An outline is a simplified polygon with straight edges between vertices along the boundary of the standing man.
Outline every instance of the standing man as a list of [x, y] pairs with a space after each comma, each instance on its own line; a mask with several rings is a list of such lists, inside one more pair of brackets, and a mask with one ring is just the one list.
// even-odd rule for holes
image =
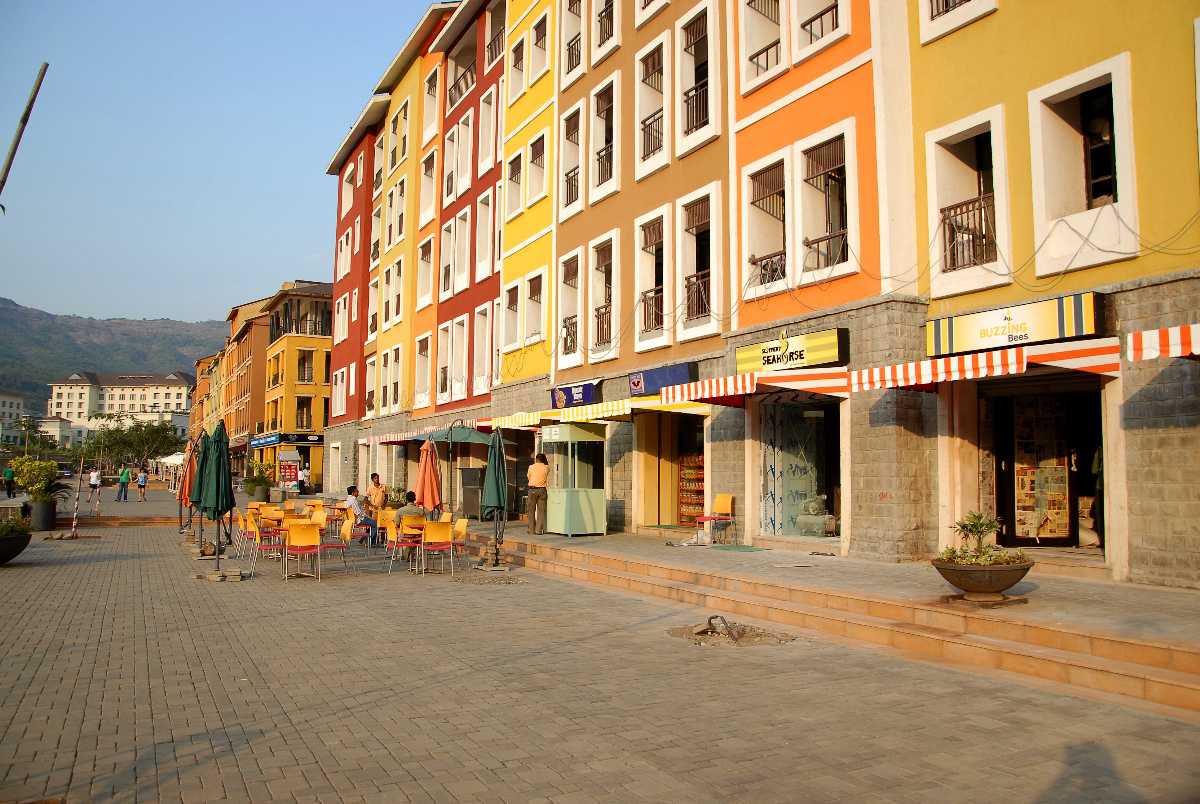
[[90, 504], [94, 498], [98, 500], [100, 495], [101, 481], [101, 474], [98, 467], [93, 467], [89, 474], [89, 495], [88, 500]]
[[378, 520], [378, 512], [382, 511], [386, 506], [388, 495], [388, 491], [387, 487], [381, 484], [378, 473], [373, 473], [369, 476], [371, 485], [368, 489], [367, 496], [371, 512]]
[[298, 473], [298, 490], [301, 495], [306, 495], [308, 492], [310, 476], [310, 471], [307, 463], [305, 464]]
[[357, 487], [352, 485], [347, 490], [348, 497], [346, 503], [353, 517], [355, 525], [369, 525], [369, 537], [360, 537], [360, 545], [369, 538], [368, 544], [374, 545], [377, 539], [378, 525], [376, 520], [370, 517], [364, 505]]
[[550, 470], [547, 458], [544, 453], [537, 453], [534, 463], [530, 465], [527, 472], [529, 509], [528, 533], [538, 535], [545, 533], [546, 517], [547, 489]]
[[7, 498], [12, 499], [16, 497], [15, 486], [15, 474], [10, 464], [6, 466], [3, 472], [3, 477]]
[[128, 489], [131, 477], [130, 471], [127, 465], [123, 463], [118, 478], [118, 487], [117, 496], [114, 501], [128, 501]]

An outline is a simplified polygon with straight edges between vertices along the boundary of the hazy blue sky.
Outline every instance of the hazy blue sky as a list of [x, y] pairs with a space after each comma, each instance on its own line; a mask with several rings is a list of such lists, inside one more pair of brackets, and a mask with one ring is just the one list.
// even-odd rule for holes
[[285, 278], [329, 279], [334, 231], [335, 184], [324, 172], [330, 157], [425, 6], [422, 1], [364, 2], [353, 6], [309, 1], [278, 3], [83, 2], [0, 0], [0, 138], [5, 152], [41, 61], [51, 66], [1, 201], [8, 209], [0, 219], [0, 296], [53, 312], [109, 317], [206, 319], [224, 317], [230, 304], [269, 294]]

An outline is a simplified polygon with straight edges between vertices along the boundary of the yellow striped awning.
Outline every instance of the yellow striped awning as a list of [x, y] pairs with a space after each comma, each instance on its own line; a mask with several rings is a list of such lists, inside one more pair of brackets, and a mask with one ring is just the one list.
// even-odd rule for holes
[[492, 417], [490, 426], [494, 429], [506, 429], [536, 427], [540, 426], [544, 423], [558, 421], [560, 412], [552, 410], [543, 410], [530, 412], [521, 412], [499, 417]]
[[706, 416], [711, 414], [711, 405], [696, 402], [664, 403], [658, 395], [601, 402], [560, 410], [562, 422], [612, 421], [629, 420], [636, 412], [670, 412]]

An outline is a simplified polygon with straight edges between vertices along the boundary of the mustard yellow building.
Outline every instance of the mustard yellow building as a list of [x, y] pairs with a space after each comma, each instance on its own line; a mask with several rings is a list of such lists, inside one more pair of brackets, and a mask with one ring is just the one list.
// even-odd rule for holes
[[270, 464], [275, 481], [292, 480], [291, 467], [298, 471], [307, 466], [311, 473], [310, 482], [318, 487], [322, 484], [323, 431], [329, 417], [331, 328], [332, 324], [332, 287], [330, 283], [296, 282], [287, 284], [264, 305], [264, 311], [271, 316], [266, 357], [263, 430], [251, 439], [255, 460]]

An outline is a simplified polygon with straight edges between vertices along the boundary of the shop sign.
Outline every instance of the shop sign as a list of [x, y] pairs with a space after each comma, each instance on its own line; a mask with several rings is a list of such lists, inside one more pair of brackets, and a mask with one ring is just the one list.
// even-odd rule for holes
[[696, 379], [696, 363], [682, 363], [648, 370], [631, 373], [628, 378], [631, 397], [651, 395], [657, 395], [662, 388], [691, 382]]
[[280, 476], [281, 480], [288, 483], [296, 482], [298, 478], [298, 464], [294, 462], [288, 461], [279, 464]]
[[1100, 293], [1084, 292], [1046, 300], [958, 316], [946, 317], [929, 321], [927, 325], [927, 354], [932, 357], [997, 348], [1005, 348], [1033, 343], [1096, 335], [1098, 330]]
[[293, 433], [284, 433], [282, 436], [282, 442], [290, 444], [320, 444], [323, 440], [323, 436], [318, 434], [305, 433], [301, 434]]
[[786, 328], [781, 330], [777, 338], [767, 341], [741, 347], [736, 350], [736, 367], [739, 374], [751, 372], [792, 369], [846, 363], [848, 350], [848, 329], [837, 328], [801, 334], [788, 334]]
[[597, 385], [591, 382], [572, 385], [557, 387], [551, 390], [551, 401], [553, 409], [561, 409], [589, 404], [597, 400]]
[[275, 445], [281, 443], [281, 433], [272, 433], [267, 435], [256, 436], [252, 438], [250, 444], [252, 448], [261, 448]]

